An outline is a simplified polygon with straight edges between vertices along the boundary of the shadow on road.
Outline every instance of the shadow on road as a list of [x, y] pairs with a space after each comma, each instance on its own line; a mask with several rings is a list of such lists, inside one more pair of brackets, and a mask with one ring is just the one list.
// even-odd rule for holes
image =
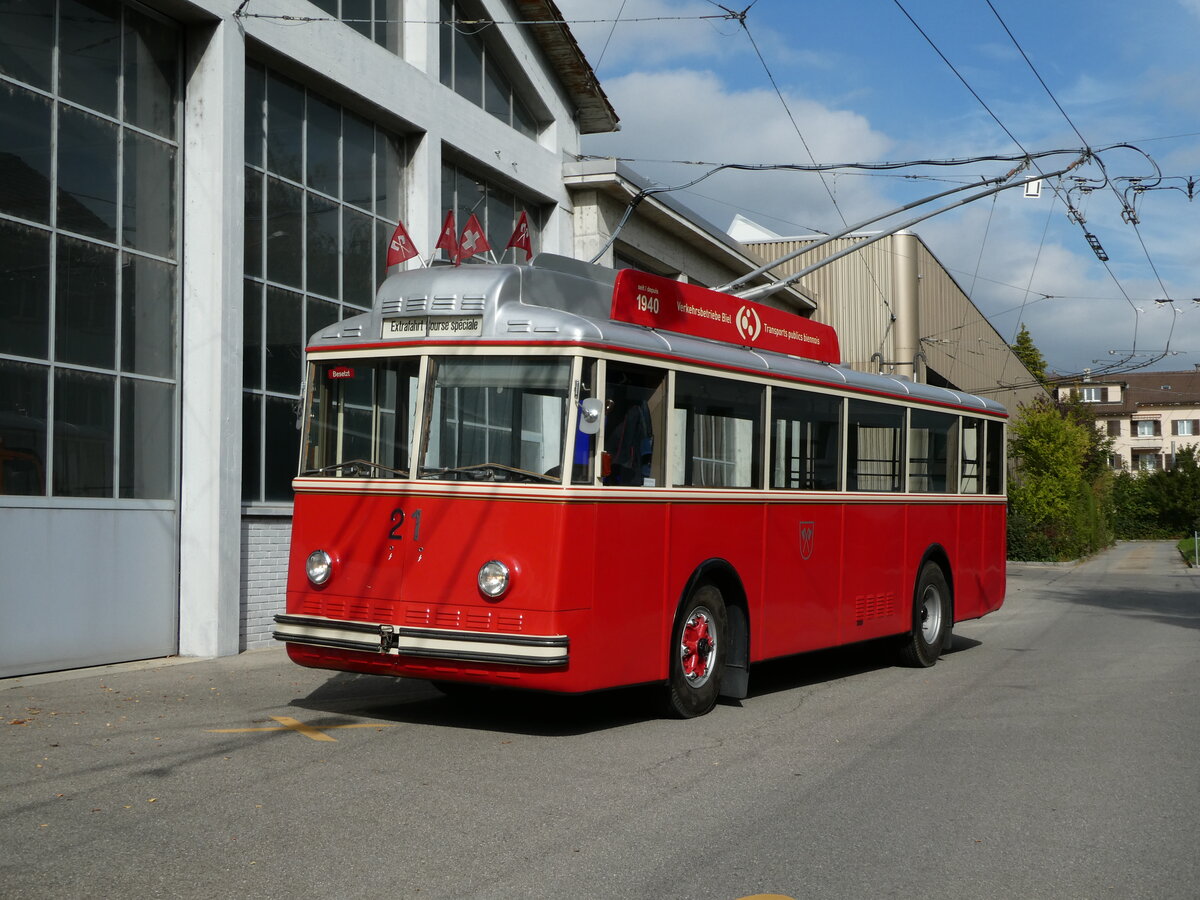
[[[372, 718], [390, 722], [431, 725], [537, 736], [567, 736], [590, 733], [661, 718], [661, 685], [647, 685], [575, 695], [552, 694], [468, 685], [447, 695], [427, 681], [339, 672], [306, 696], [291, 700], [291, 706], [331, 715], [330, 723], [347, 716]], [[722, 699], [721, 704], [736, 706], [762, 696], [833, 681], [891, 667], [895, 656], [895, 642], [884, 640], [804, 654], [754, 665], [751, 671], [749, 697], [744, 701]], [[979, 646], [979, 642], [956, 635], [946, 657]], [[318, 729], [323, 720], [307, 720]]]
[[[1048, 589], [1044, 591], [1047, 598], [1060, 602], [1088, 606], [1191, 629], [1200, 628], [1200, 590], [1149, 590], [1144, 588], [1122, 587], [1103, 587], [1085, 591]], [[1187, 585], [1200, 584], [1195, 580], [1190, 580]]]

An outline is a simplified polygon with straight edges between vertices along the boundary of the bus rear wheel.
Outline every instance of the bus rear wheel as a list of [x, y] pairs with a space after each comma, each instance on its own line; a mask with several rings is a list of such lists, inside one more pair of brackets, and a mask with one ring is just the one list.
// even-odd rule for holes
[[680, 607], [673, 627], [669, 659], [669, 674], [666, 697], [667, 713], [679, 718], [690, 718], [706, 714], [716, 704], [726, 656], [727, 616], [722, 594], [713, 584], [702, 584], [694, 590]]
[[912, 633], [905, 638], [900, 650], [900, 659], [903, 664], [914, 667], [929, 667], [934, 665], [949, 642], [952, 626], [952, 611], [950, 590], [943, 572], [939, 565], [931, 561], [923, 565], [914, 594]]

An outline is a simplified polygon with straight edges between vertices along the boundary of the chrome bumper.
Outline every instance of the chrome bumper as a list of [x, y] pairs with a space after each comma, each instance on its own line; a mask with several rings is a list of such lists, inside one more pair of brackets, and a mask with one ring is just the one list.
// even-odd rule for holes
[[569, 638], [564, 635], [541, 636], [394, 626], [389, 624], [338, 620], [306, 615], [276, 615], [273, 638], [286, 642], [362, 652], [475, 662], [544, 667], [567, 665], [569, 657]]

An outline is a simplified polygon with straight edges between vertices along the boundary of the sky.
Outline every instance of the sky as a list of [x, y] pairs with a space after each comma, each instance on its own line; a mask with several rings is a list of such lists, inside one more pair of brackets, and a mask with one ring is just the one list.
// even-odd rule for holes
[[[1192, 370], [1200, 358], [1200, 290], [1200, 0], [989, 0], [760, 0], [718, 4], [710, 0], [556, 0], [622, 122], [619, 133], [584, 136], [584, 153], [616, 157], [656, 185], [682, 185], [712, 168], [682, 162], [811, 165], [958, 160], [1064, 151], [1037, 159], [1024, 177], [1064, 170], [1088, 148], [1093, 156], [1064, 177], [1044, 181], [1040, 199], [1026, 198], [1021, 187], [971, 202], [912, 227], [1009, 344], [1024, 324], [1052, 372], [1102, 374], [1133, 370]], [[784, 237], [831, 233], [935, 193], [1005, 175], [1017, 161], [975, 161], [954, 167], [917, 165], [888, 170], [721, 172], [672, 196], [723, 230], [738, 213]], [[886, 228], [971, 194], [969, 190], [868, 227]], [[1103, 263], [1086, 235], [1108, 256]], [[921, 337], [952, 342], [950, 334]], [[1186, 193], [1193, 175], [1195, 200]]]

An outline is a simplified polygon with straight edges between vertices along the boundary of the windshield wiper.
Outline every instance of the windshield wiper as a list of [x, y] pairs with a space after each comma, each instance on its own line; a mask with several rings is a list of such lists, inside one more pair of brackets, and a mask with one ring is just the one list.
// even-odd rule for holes
[[359, 476], [367, 476], [373, 469], [382, 473], [386, 473], [390, 476], [406, 477], [406, 471], [393, 468], [368, 460], [359, 458], [330, 464], [319, 468], [302, 471], [301, 476], [321, 475], [340, 470], [345, 470], [346, 475], [350, 477]]
[[455, 467], [437, 468], [429, 467], [421, 469], [421, 477], [469, 474], [475, 476], [472, 480], [485, 481], [512, 481], [511, 475], [523, 476], [527, 479], [551, 483], [560, 483], [560, 476], [550, 475], [493, 462], [486, 462]]

